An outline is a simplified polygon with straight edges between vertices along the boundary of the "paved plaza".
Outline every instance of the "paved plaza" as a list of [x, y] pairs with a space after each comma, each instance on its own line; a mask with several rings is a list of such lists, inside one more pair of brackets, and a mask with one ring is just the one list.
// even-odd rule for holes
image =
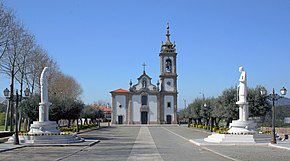
[[[127, 161], [142, 160], [147, 161], [151, 160], [160, 161], [181, 161], [202, 160], [206, 161], [241, 160], [253, 161], [260, 160], [267, 161], [278, 160], [283, 161], [290, 160], [290, 150], [269, 146], [268, 144], [250, 145], [210, 145], [202, 144], [199, 146], [189, 141], [190, 140], [201, 140], [209, 135], [208, 133], [183, 126], [178, 126], [174, 125], [168, 126], [157, 125], [147, 126], [118, 126], [104, 127], [100, 129], [80, 134], [84, 138], [88, 141], [93, 142], [97, 140], [101, 140], [96, 144], [91, 144], [63, 146], [44, 146], [32, 147], [26, 146], [0, 152], [0, 161], [13, 160], [30, 160], [53, 160], [76, 161], [84, 160], [117, 161]], [[3, 148], [4, 144], [0, 144], [0, 149]], [[11, 144], [9, 148], [14, 147]]]

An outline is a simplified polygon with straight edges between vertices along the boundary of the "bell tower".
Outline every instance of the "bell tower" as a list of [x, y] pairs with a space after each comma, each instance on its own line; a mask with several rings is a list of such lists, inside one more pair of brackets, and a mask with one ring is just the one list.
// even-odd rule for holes
[[175, 42], [173, 44], [170, 40], [170, 33], [169, 29], [170, 29], [169, 25], [167, 22], [166, 41], [162, 42], [161, 49], [159, 56], [160, 56], [160, 81], [161, 85], [160, 98], [160, 123], [165, 123], [169, 124], [173, 123], [176, 124], [177, 122], [177, 96], [178, 92], [177, 91], [177, 83], [176, 62], [176, 57], [177, 55], [175, 47], [176, 47]]

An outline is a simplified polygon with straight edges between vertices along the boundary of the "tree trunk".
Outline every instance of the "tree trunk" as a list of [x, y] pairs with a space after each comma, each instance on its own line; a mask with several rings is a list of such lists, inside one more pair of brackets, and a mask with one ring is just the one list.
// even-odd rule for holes
[[14, 123], [13, 125], [14, 119], [13, 120], [14, 116], [14, 110], [13, 106], [14, 104], [12, 100], [14, 99], [14, 91], [13, 93], [14, 89], [14, 66], [13, 64], [11, 75], [12, 73], [11, 77], [10, 92], [10, 104], [9, 102], [10, 108], [10, 115], [11, 113], [10, 122], [10, 132], [13, 132], [14, 130]]
[[82, 128], [83, 124], [82, 118], [80, 118], [80, 126], [81, 124], [80, 128]]
[[9, 110], [10, 102], [7, 98], [7, 107], [5, 115], [5, 126], [4, 130], [7, 131], [8, 131], [8, 122]]
[[21, 131], [22, 119], [21, 112], [19, 112], [18, 126], [18, 131]]
[[197, 119], [198, 123], [198, 124], [202, 124], [201, 118], [199, 118]]
[[228, 118], [227, 120], [226, 127], [229, 127], [229, 125], [232, 121], [232, 118]]
[[76, 129], [77, 127], [77, 132], [79, 132], [79, 119], [76, 119], [76, 124], [77, 122]]
[[193, 122], [195, 124], [197, 124], [197, 121], [194, 117]]
[[25, 117], [23, 125], [24, 129], [25, 134], [27, 131], [27, 119]]
[[219, 124], [220, 120], [221, 122], [221, 118], [216, 118], [215, 121], [215, 126], [217, 126], [218, 128]]
[[27, 120], [28, 125], [27, 130], [28, 131], [30, 131], [31, 122], [29, 117]]

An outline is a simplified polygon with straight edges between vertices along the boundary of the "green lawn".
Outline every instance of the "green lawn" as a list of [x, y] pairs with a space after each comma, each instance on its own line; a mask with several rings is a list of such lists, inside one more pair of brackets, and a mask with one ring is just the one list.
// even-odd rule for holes
[[[0, 125], [0, 131], [4, 131], [4, 127], [6, 127], [4, 125]], [[8, 126], [8, 132], [10, 130], [10, 126]], [[22, 128], [23, 130], [23, 126], [22, 124]], [[15, 130], [15, 125], [14, 128]]]

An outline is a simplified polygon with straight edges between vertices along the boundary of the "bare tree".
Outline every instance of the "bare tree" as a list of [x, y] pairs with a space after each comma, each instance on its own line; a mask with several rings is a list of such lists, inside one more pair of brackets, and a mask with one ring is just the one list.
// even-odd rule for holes
[[[20, 85], [20, 102], [22, 101], [23, 91], [23, 87], [25, 79], [25, 77], [27, 70], [27, 64], [26, 62], [28, 57], [33, 57], [32, 52], [34, 45], [34, 38], [29, 33], [25, 32], [23, 36], [23, 40], [19, 43], [23, 44], [23, 50], [21, 51], [17, 66], [19, 71], [16, 76], [16, 79], [17, 81]], [[22, 112], [20, 111], [19, 110], [18, 130], [21, 131], [21, 125], [22, 115], [21, 117]]]
[[13, 17], [11, 12], [5, 10], [3, 5], [4, 4], [0, 3], [0, 60], [4, 55], [7, 50], [9, 43], [9, 26], [13, 20]]
[[[8, 45], [7, 49], [7, 53], [2, 56], [0, 67], [0, 71], [9, 77], [10, 77], [10, 98], [13, 98], [14, 92], [13, 94], [14, 89], [15, 77], [19, 70], [17, 67], [19, 63], [19, 61], [20, 55], [24, 47], [22, 42], [24, 30], [22, 25], [14, 21], [10, 23], [9, 24], [9, 28], [11, 39], [11, 40]], [[13, 120], [13, 107], [12, 109], [13, 104], [10, 102], [11, 119], [10, 121], [12, 124]], [[11, 126], [10, 130], [13, 131], [13, 126]]]
[[62, 99], [78, 99], [82, 93], [82, 89], [81, 86], [77, 83], [73, 77], [62, 74], [64, 73], [59, 72], [58, 73], [54, 73], [53, 77], [51, 77], [49, 88], [49, 92], [55, 96], [56, 96]]
[[35, 93], [35, 88], [38, 92], [39, 90], [40, 84], [39, 80], [41, 73], [45, 66], [46, 67], [50, 67], [50, 79], [54, 74], [51, 73], [55, 73], [59, 70], [57, 64], [53, 59], [49, 57], [46, 51], [39, 46], [35, 46], [32, 52], [32, 56], [27, 59], [27, 65], [26, 80], [27, 86], [31, 88], [31, 92], [32, 94]]

